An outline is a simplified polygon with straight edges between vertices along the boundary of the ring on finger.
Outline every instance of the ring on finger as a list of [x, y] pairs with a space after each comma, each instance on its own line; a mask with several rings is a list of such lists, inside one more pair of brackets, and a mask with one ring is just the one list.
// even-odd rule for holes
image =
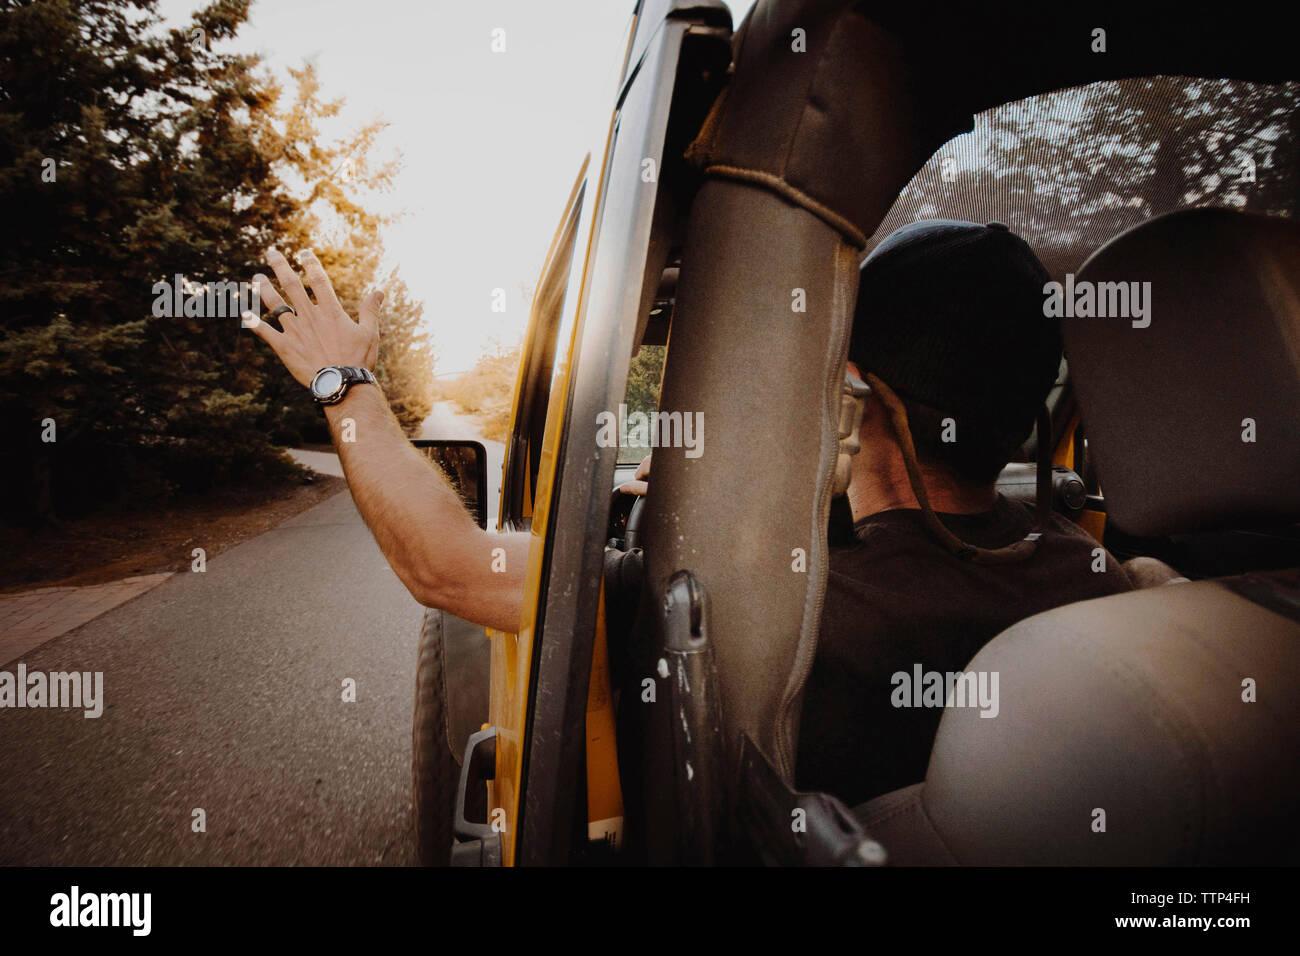
[[294, 308], [286, 304], [282, 304], [271, 312], [269, 318], [271, 319], [275, 319], [283, 313], [288, 312], [293, 314], [296, 316], [298, 314]]

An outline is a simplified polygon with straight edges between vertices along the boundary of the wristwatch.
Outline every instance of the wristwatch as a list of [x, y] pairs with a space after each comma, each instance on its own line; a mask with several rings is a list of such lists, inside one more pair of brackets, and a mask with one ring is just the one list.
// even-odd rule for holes
[[365, 368], [348, 366], [328, 366], [319, 370], [312, 379], [309, 389], [316, 402], [321, 405], [331, 405], [342, 401], [351, 385], [366, 383], [377, 384], [377, 380], [371, 371]]

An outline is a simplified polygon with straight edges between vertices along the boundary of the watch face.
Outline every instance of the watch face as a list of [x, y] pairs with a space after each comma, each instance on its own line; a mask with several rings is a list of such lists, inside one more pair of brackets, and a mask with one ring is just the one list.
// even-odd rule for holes
[[332, 367], [323, 369], [317, 374], [312, 383], [312, 392], [318, 398], [323, 399], [328, 398], [339, 390], [343, 383], [342, 373], [337, 369]]

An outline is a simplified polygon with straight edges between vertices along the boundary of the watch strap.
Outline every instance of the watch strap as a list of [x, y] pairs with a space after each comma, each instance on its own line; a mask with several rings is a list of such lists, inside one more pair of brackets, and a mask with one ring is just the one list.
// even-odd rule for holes
[[377, 384], [377, 381], [373, 373], [368, 369], [363, 367], [343, 366], [338, 366], [341, 372], [346, 386], [365, 383], [372, 384]]

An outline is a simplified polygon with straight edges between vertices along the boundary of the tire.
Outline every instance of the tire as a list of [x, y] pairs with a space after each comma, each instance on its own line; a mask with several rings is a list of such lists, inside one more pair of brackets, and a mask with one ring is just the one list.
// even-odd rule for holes
[[443, 611], [426, 608], [421, 629], [418, 650], [412, 742], [412, 790], [414, 826], [418, 863], [423, 866], [449, 866], [453, 834], [456, 794], [459, 783], [460, 765], [448, 744]]

